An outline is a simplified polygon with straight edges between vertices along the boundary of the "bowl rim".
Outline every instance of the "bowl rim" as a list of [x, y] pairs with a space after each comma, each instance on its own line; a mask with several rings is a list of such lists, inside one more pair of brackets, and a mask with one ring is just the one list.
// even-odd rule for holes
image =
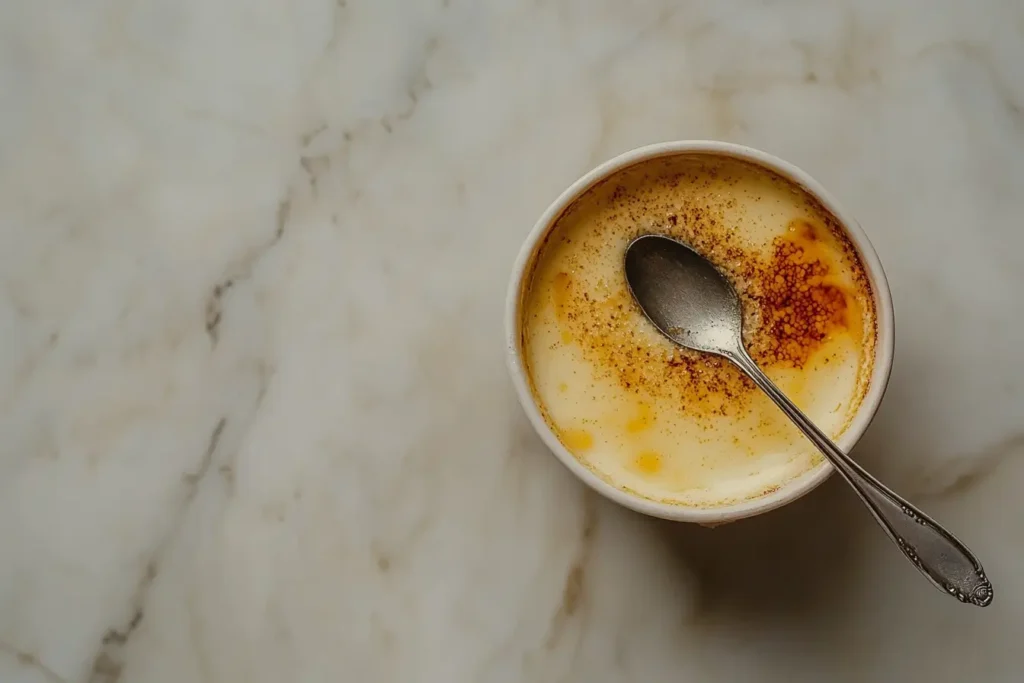
[[820, 183], [796, 165], [761, 150], [738, 144], [712, 140], [680, 140], [651, 144], [627, 151], [599, 165], [581, 177], [560, 194], [541, 215], [526, 238], [514, 263], [506, 298], [505, 322], [507, 366], [521, 405], [533, 427], [558, 460], [589, 487], [612, 501], [643, 514], [663, 519], [713, 525], [741, 519], [764, 513], [799, 499], [823, 483], [835, 469], [825, 460], [769, 494], [725, 506], [704, 508], [690, 507], [651, 500], [616, 487], [582, 464], [561, 442], [543, 417], [528, 380], [522, 357], [520, 324], [523, 283], [535, 252], [558, 217], [582, 194], [617, 171], [652, 159], [689, 153], [725, 156], [755, 163], [801, 186], [835, 217], [855, 248], [865, 269], [875, 299], [876, 317], [875, 359], [868, 388], [854, 417], [836, 443], [847, 453], [858, 442], [877, 413], [887, 387], [892, 368], [895, 341], [894, 312], [890, 288], [879, 257], [859, 223]]

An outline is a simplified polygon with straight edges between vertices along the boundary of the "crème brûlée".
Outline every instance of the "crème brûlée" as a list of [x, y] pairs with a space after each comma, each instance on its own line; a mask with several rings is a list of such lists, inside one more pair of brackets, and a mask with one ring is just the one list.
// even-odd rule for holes
[[521, 349], [528, 378], [541, 414], [567, 450], [599, 477], [632, 494], [659, 502], [702, 508], [730, 505], [767, 495], [817, 465], [822, 457], [767, 397], [727, 361], [677, 347], [654, 328], [631, 298], [624, 276], [623, 255], [630, 240], [641, 234], [664, 233], [685, 242], [718, 266], [735, 286], [743, 302], [745, 343], [754, 360], [833, 439], [846, 429], [866, 394], [874, 360], [876, 332], [874, 299], [863, 264], [835, 218], [801, 187], [758, 165], [714, 154], [684, 154], [646, 161], [619, 171], [585, 192], [556, 219], [534, 254], [521, 294]]

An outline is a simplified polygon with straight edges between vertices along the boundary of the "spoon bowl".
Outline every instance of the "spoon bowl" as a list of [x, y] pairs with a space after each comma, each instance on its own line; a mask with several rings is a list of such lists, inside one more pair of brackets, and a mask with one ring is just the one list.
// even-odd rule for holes
[[627, 248], [624, 262], [627, 284], [635, 300], [644, 302], [641, 306], [647, 318], [666, 336], [679, 345], [696, 350], [726, 356], [735, 351], [736, 341], [742, 333], [742, 311], [740, 299], [732, 285], [714, 265], [681, 242], [667, 237], [652, 235], [644, 235], [633, 240]]

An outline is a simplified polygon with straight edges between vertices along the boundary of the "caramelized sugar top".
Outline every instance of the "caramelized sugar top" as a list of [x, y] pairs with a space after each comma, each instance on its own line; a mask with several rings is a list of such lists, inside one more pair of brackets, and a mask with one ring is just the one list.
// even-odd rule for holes
[[[801, 371], [812, 359], [828, 364], [829, 357], [819, 357], [830, 341], [840, 335], [852, 337], [862, 350], [860, 392], [849, 412], [851, 418], [866, 389], [874, 353], [875, 313], [869, 282], [856, 251], [834, 217], [800, 187], [763, 168], [735, 159], [710, 155], [682, 155], [644, 162], [619, 172], [589, 190], [559, 216], [539, 248], [526, 283], [522, 311], [524, 348], [531, 342], [526, 330], [543, 316], [543, 308], [552, 306], [561, 332], [553, 344], [576, 345], [594, 373], [590, 381], [608, 379], [644, 403], [671, 404], [692, 417], [733, 415], [746, 409], [749, 395], [757, 390], [741, 372], [726, 361], [676, 347], [658, 333], [643, 316], [628, 291], [621, 262], [627, 243], [641, 234], [665, 234], [685, 242], [720, 268], [735, 286], [744, 306], [744, 339], [753, 358], [771, 377], [774, 370]], [[764, 196], [781, 196], [783, 200], [765, 204]], [[525, 349], [529, 373], [531, 354], [543, 351]], [[759, 201], [757, 212], [748, 208], [753, 198]]]

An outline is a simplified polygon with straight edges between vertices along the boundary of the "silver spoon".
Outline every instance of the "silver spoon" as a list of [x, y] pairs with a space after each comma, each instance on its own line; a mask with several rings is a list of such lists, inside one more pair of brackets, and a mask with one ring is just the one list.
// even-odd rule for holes
[[760, 369], [747, 353], [742, 340], [742, 312], [740, 300], [732, 286], [713, 264], [682, 243], [665, 236], [645, 235], [630, 243], [625, 252], [625, 276], [631, 293], [645, 315], [666, 337], [683, 347], [724, 357], [736, 365], [766, 393], [833, 465], [866, 505], [878, 522], [911, 562], [937, 587], [963, 602], [984, 607], [993, 601], [993, 588], [980, 563], [964, 544], [924, 513], [885, 486], [839, 449]]

